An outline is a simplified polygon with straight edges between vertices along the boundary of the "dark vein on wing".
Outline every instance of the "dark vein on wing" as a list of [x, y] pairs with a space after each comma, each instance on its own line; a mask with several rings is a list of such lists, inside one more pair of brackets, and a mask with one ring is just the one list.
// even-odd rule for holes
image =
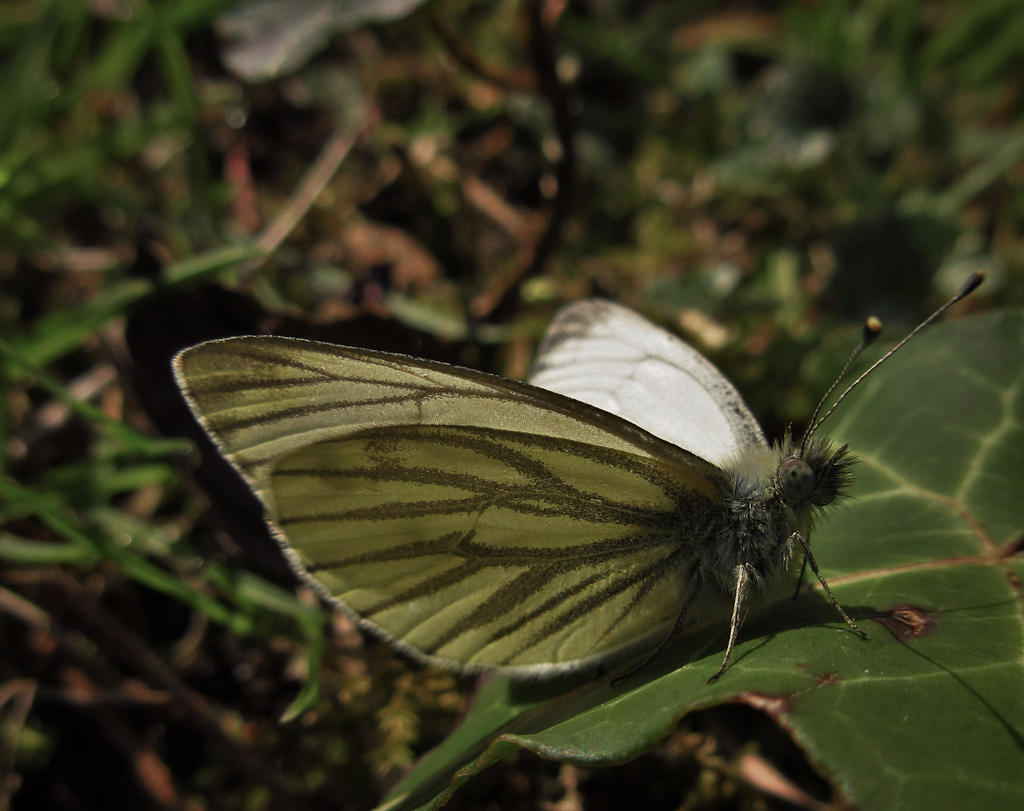
[[[638, 597], [642, 598], [660, 580], [674, 574], [673, 563], [684, 551], [677, 547], [663, 558], [657, 559], [639, 571], [627, 576], [618, 576], [605, 570], [599, 571], [570, 587], [559, 590], [539, 606], [494, 630], [484, 642], [476, 643], [479, 649], [514, 634], [539, 618], [554, 614], [540, 630], [531, 635], [532, 640], [506, 655], [505, 662], [511, 662], [528, 649], [542, 643], [551, 636], [564, 630], [624, 591], [639, 586]], [[487, 625], [510, 613], [522, 600], [522, 591], [507, 591], [503, 589], [478, 606], [431, 645], [430, 652], [436, 652], [462, 635]], [[550, 566], [545, 570], [534, 573], [526, 573], [525, 582], [535, 584], [534, 591], [547, 585], [557, 576], [566, 573], [563, 567]], [[609, 580], [604, 586], [577, 602], [571, 602], [573, 598], [585, 592], [596, 583], [603, 580]], [[624, 611], [616, 623], [624, 617]]]
[[[393, 501], [366, 507], [286, 514], [279, 521], [282, 528], [307, 523], [353, 520], [385, 520], [402, 517], [482, 512], [489, 508], [502, 508], [537, 516], [563, 515], [592, 523], [614, 523], [644, 526], [659, 523], [660, 511], [613, 499], [598, 493], [580, 491], [553, 472], [541, 461], [509, 446], [518, 443], [527, 447], [540, 445], [551, 448], [552, 444], [527, 435], [504, 435], [501, 442], [486, 438], [482, 431], [445, 429], [439, 434], [445, 441], [439, 452], [446, 446], [467, 449], [526, 478], [526, 483], [511, 483], [507, 476], [489, 477], [438, 468], [400, 465], [386, 458], [371, 468], [285, 467], [274, 470], [273, 479], [292, 478], [322, 480], [410, 483], [446, 487], [475, 495], [462, 498]], [[660, 488], [668, 503], [675, 503], [682, 495], [678, 484], [648, 465], [622, 464], [635, 461], [625, 454], [598, 454], [591, 455], [604, 464], [614, 463]], [[430, 429], [410, 428], [387, 432], [388, 439], [418, 439], [431, 434]], [[559, 453], [566, 453], [565, 442], [555, 445]], [[582, 445], [573, 452], [581, 449], [590, 450], [591, 446]]]
[[666, 539], [653, 533], [620, 536], [554, 548], [535, 546], [498, 547], [473, 540], [477, 533], [473, 529], [447, 533], [430, 539], [414, 541], [345, 557], [322, 561], [307, 566], [306, 571], [312, 573], [336, 570], [355, 565], [390, 562], [428, 556], [451, 555], [462, 558], [484, 560], [489, 567], [500, 568], [552, 562], [604, 562], [664, 544]]
[[[532, 408], [559, 414], [599, 429], [635, 445], [646, 452], [670, 458], [685, 452], [652, 436], [626, 421], [580, 402], [545, 391], [543, 396], [527, 384], [465, 371], [449, 365], [413, 358], [381, 356], [371, 351], [313, 344], [302, 344], [300, 352], [325, 356], [324, 365], [314, 365], [297, 361], [285, 348], [264, 350], [247, 343], [242, 346], [229, 345], [220, 349], [226, 367], [257, 368], [261, 366], [294, 369], [310, 376], [304, 383], [301, 378], [280, 379], [267, 376], [227, 382], [213, 382], [193, 379], [190, 394], [197, 400], [216, 393], [234, 393], [265, 388], [296, 388], [346, 382], [403, 390], [401, 394], [344, 401], [338, 400], [273, 409], [257, 416], [233, 420], [227, 418], [225, 410], [203, 408], [210, 429], [223, 434], [230, 434], [258, 425], [270, 426], [286, 420], [319, 417], [336, 411], [339, 415], [351, 409], [408, 405], [420, 407], [429, 400], [459, 397], [484, 401], [514, 401]], [[340, 359], [369, 366], [377, 366], [426, 381], [421, 384], [349, 374], [333, 374], [328, 368]], [[267, 459], [247, 459], [245, 467], [250, 469], [271, 460]], [[429, 372], [445, 376], [445, 382], [432, 379]], [[229, 441], [233, 455], [244, 451]]]

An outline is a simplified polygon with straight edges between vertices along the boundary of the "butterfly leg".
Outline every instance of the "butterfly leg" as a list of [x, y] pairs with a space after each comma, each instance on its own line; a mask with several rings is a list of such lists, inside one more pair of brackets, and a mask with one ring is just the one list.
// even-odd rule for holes
[[802, 564], [799, 577], [793, 594], [791, 599], [797, 599], [802, 587], [806, 573], [807, 565], [807, 558], [805, 554]]
[[736, 566], [736, 581], [733, 610], [731, 615], [729, 639], [722, 663], [718, 671], [707, 680], [709, 684], [718, 679], [725, 671], [727, 667], [738, 636], [745, 593], [750, 577], [748, 564], [740, 564]]
[[841, 616], [849, 627], [857, 633], [862, 638], [867, 638], [867, 634], [851, 619], [839, 603], [819, 569], [808, 545], [801, 533], [795, 531], [791, 537], [795, 536], [803, 549], [806, 563], [810, 565], [813, 572], [821, 584], [831, 604]]

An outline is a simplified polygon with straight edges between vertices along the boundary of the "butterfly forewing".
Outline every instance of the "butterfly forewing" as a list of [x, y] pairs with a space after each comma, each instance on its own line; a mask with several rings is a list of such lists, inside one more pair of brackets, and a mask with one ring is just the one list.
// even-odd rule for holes
[[211, 342], [182, 352], [174, 362], [179, 383], [208, 432], [261, 496], [274, 527], [296, 564], [330, 595], [404, 647], [426, 658], [461, 666], [504, 666], [532, 672], [566, 669], [607, 658], [666, 632], [692, 584], [692, 548], [716, 522], [709, 517], [722, 491], [721, 472], [703, 460], [597, 408], [534, 387], [428, 361], [291, 339], [254, 337]]
[[541, 345], [530, 382], [606, 410], [719, 466], [751, 447], [767, 447], [762, 430], [734, 387], [714, 366], [690, 346], [622, 306], [604, 300], [587, 300], [564, 307], [552, 322]]
[[[349, 435], [372, 427], [409, 424], [455, 425], [517, 431], [567, 439], [640, 454], [704, 474], [714, 468], [628, 423], [566, 397], [504, 379], [443, 364], [403, 356], [293, 339], [259, 336], [212, 341], [181, 352], [174, 361], [177, 380], [197, 416], [227, 456], [260, 492], [264, 491], [267, 470], [285, 453], [324, 439]], [[696, 476], [694, 486], [701, 486], [702, 475]]]

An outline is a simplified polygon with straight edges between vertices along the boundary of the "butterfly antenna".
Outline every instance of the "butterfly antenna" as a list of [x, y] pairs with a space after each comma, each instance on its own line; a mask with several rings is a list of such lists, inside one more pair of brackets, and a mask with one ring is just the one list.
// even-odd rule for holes
[[865, 379], [923, 329], [941, 316], [954, 305], [972, 293], [984, 281], [984, 273], [976, 270], [965, 282], [956, 295], [955, 295], [923, 321], [851, 383], [822, 416], [812, 423], [805, 435], [801, 447], [802, 452], [807, 441], [827, 419], [844, 399]]
[[[863, 351], [879, 337], [883, 329], [883, 323], [874, 316], [869, 316], [865, 322], [860, 342], [850, 355], [839, 373], [827, 389], [817, 404], [808, 424], [810, 426], [814, 425], [823, 406], [841, 381], [845, 378], [854, 361], [861, 355]], [[799, 457], [803, 456], [812, 430], [809, 426], [803, 434], [800, 444]]]

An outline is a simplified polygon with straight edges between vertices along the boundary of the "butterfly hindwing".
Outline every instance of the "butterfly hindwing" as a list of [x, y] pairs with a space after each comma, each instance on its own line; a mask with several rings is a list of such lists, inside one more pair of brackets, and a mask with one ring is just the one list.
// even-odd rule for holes
[[370, 431], [347, 439], [315, 443], [282, 459], [271, 476], [275, 521], [303, 567], [333, 597], [394, 639], [424, 656], [462, 665], [547, 669], [567, 668], [635, 647], [668, 630], [695, 575], [688, 563], [713, 501], [688, 489], [654, 462], [629, 453], [523, 433], [445, 426], [403, 426]]

